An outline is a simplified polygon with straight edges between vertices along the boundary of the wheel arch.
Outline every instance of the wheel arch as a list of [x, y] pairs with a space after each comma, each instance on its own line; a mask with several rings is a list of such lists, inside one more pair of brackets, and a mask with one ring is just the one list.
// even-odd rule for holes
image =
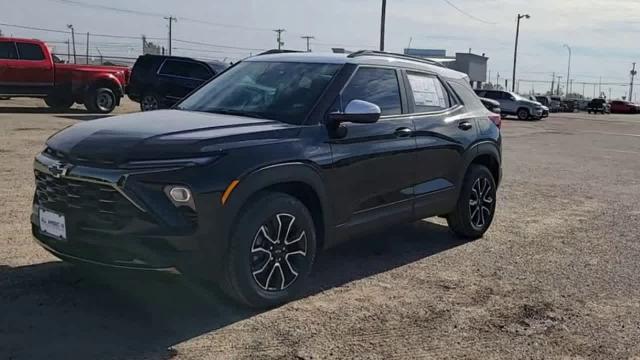
[[84, 91], [84, 95], [95, 89], [103, 87], [108, 88], [112, 90], [116, 96], [116, 101], [119, 105], [120, 99], [124, 94], [124, 91], [120, 83], [116, 77], [110, 74], [97, 78], [96, 78], [91, 81], [86, 85]]
[[485, 142], [477, 145], [477, 151], [474, 157], [470, 158], [467, 168], [473, 164], [483, 165], [489, 169], [492, 174], [497, 186], [501, 181], [502, 174], [501, 165], [501, 157], [500, 152], [496, 144], [489, 142]]
[[253, 199], [262, 193], [270, 191], [285, 193], [296, 198], [304, 204], [311, 213], [314, 222], [319, 250], [325, 247], [330, 221], [328, 212], [327, 197], [322, 179], [319, 171], [314, 165], [301, 162], [294, 162], [267, 166], [254, 171], [240, 178], [237, 186], [230, 196], [226, 205], [230, 208], [230, 213], [232, 217], [234, 226], [239, 214], [246, 205], [251, 204]]

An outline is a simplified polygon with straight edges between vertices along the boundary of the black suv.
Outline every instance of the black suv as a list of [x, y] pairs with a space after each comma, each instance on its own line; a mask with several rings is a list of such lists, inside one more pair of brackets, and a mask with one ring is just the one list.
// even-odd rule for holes
[[397, 224], [434, 216], [446, 216], [451, 230], [462, 238], [479, 239], [490, 227], [496, 206], [496, 193], [501, 174], [501, 135], [464, 74], [406, 56], [375, 52], [359, 52], [349, 55], [284, 54], [257, 56], [234, 65], [170, 110], [133, 114], [79, 123], [52, 136], [35, 160], [36, 189], [31, 220], [33, 235], [43, 247], [64, 260], [112, 267], [180, 273], [214, 279], [231, 297], [252, 307], [272, 306], [292, 299], [303, 287], [318, 251], [335, 245], [344, 240]]
[[207, 81], [225, 69], [227, 65], [221, 62], [215, 61], [205, 62], [183, 57], [152, 55], [144, 55], [139, 57], [134, 65], [126, 92], [130, 99], [140, 103], [141, 111], [169, 108]]

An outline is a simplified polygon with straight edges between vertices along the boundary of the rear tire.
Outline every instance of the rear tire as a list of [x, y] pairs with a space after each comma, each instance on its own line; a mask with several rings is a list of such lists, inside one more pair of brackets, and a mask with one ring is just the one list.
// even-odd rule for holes
[[74, 103], [74, 100], [71, 98], [63, 98], [51, 96], [47, 96], [44, 100], [47, 106], [53, 109], [58, 110], [66, 110], [70, 108]]
[[310, 272], [315, 259], [316, 247], [316, 237], [313, 219], [308, 209], [297, 199], [287, 194], [264, 192], [252, 200], [241, 212], [241, 216], [236, 223], [232, 232], [221, 286], [224, 292], [234, 300], [253, 308], [269, 308], [290, 301], [301, 291]]
[[117, 101], [115, 93], [111, 89], [107, 88], [95, 88], [97, 89], [90, 90], [85, 99], [84, 105], [89, 112], [105, 114], [113, 111], [117, 105]]
[[156, 110], [160, 109], [160, 101], [157, 95], [153, 93], [145, 93], [140, 99], [140, 107], [141, 111], [149, 111]]
[[496, 184], [492, 174], [487, 167], [482, 165], [472, 164], [466, 174], [455, 210], [447, 216], [448, 225], [455, 234], [466, 239], [476, 239], [482, 237], [489, 228], [493, 220], [496, 206]]

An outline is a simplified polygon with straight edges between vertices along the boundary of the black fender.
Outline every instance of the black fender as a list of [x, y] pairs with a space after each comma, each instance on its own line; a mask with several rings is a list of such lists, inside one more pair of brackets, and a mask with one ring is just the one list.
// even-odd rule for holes
[[496, 179], [496, 184], [499, 184], [501, 179], [502, 174], [501, 167], [502, 167], [501, 160], [501, 153], [498, 142], [491, 140], [485, 140], [475, 144], [465, 153], [464, 158], [464, 165], [463, 169], [464, 173], [459, 178], [461, 183], [457, 184], [458, 189], [460, 188], [463, 180], [467, 170], [472, 163], [481, 156], [486, 155], [490, 156], [498, 165], [498, 176]]
[[[332, 220], [329, 213], [328, 199], [325, 184], [322, 178], [321, 171], [317, 165], [303, 162], [288, 162], [263, 167], [253, 171], [239, 178], [239, 182], [237, 186], [230, 195], [225, 205], [225, 212], [231, 222], [226, 222], [230, 224], [239, 217], [243, 207], [250, 202], [252, 197], [261, 191], [281, 184], [290, 183], [297, 183], [305, 185], [313, 191], [318, 199], [321, 210], [322, 230], [325, 239], [331, 238]], [[322, 241], [320, 242], [326, 245], [326, 242]], [[318, 214], [312, 214], [314, 217]]]

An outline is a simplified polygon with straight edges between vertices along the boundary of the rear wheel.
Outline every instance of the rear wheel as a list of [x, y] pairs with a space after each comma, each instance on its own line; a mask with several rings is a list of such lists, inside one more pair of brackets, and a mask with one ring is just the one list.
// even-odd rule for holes
[[64, 110], [68, 109], [74, 104], [74, 100], [71, 98], [57, 97], [51, 96], [47, 96], [44, 100], [47, 106], [53, 109], [58, 110]]
[[264, 193], [250, 203], [236, 224], [230, 239], [231, 243], [226, 265], [222, 286], [225, 293], [234, 299], [251, 307], [260, 308], [270, 307], [284, 303], [294, 298], [304, 286], [315, 259], [316, 239], [314, 223], [310, 211], [297, 199], [284, 193]]
[[482, 237], [489, 228], [493, 219], [496, 206], [496, 184], [492, 174], [487, 167], [480, 165], [472, 164], [469, 169], [465, 177], [457, 204], [455, 210], [446, 217], [450, 228], [455, 234], [464, 238], [474, 239]]
[[140, 107], [141, 111], [149, 111], [156, 110], [160, 108], [160, 102], [156, 94], [150, 93], [146, 93], [148, 94], [143, 95], [141, 99], [140, 100]]
[[88, 111], [98, 113], [109, 113], [113, 111], [117, 105], [117, 101], [115, 93], [111, 89], [107, 88], [97, 88], [88, 92], [84, 104]]

